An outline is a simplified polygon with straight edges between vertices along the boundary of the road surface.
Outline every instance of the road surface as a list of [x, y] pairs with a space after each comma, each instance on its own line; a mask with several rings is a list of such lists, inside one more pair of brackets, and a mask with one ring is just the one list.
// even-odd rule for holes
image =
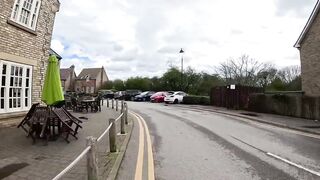
[[[118, 180], [125, 179], [150, 179], [150, 175], [153, 171], [150, 156], [152, 156], [154, 161], [154, 175], [156, 180], [181, 180], [238, 179], [320, 179], [320, 137], [314, 136], [307, 136], [302, 133], [297, 132], [254, 122], [247, 120], [195, 109], [188, 106], [159, 104], [139, 102], [129, 102], [129, 109], [138, 116], [141, 116], [140, 120], [136, 122], [129, 147], [125, 156], [122, 167], [119, 172]], [[150, 134], [151, 142], [147, 142], [148, 138], [147, 134]], [[150, 155], [150, 149], [152, 149], [152, 155]], [[146, 122], [145, 126], [142, 121]]]

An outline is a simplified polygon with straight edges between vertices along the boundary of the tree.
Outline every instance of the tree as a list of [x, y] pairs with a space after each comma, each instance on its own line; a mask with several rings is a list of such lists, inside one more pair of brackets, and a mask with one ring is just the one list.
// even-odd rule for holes
[[119, 91], [124, 91], [125, 90], [125, 86], [123, 80], [117, 79], [113, 81], [113, 88]]
[[132, 77], [126, 80], [125, 84], [126, 89], [136, 89], [144, 91], [150, 90], [151, 86], [151, 80], [150, 82], [149, 78], [136, 77]]
[[166, 90], [164, 87], [162, 79], [163, 78], [159, 78], [155, 76], [151, 78], [150, 81], [151, 82], [151, 86], [150, 90], [155, 91], [162, 91]]
[[242, 55], [242, 56], [236, 59], [232, 58], [228, 59], [227, 61], [222, 63], [217, 67], [216, 68], [217, 73], [221, 75], [227, 84], [237, 84], [251, 86], [260, 86], [265, 85], [266, 81], [267, 78], [271, 80], [274, 73], [274, 69], [275, 69], [272, 64], [268, 63], [263, 63], [251, 58], [250, 57], [246, 55]]
[[301, 69], [300, 66], [296, 65], [292, 66], [290, 66], [283, 68], [280, 70], [279, 71], [277, 75], [283, 82], [288, 83], [292, 82], [294, 80], [298, 77], [299, 77], [301, 73]]
[[186, 71], [183, 75], [182, 88], [183, 91], [188, 92], [192, 94], [197, 94], [198, 89], [200, 85], [201, 79], [201, 74], [197, 73], [195, 70], [190, 67], [188, 67]]
[[222, 78], [217, 74], [211, 74], [213, 75], [203, 72], [201, 74], [201, 80], [198, 88], [196, 93], [194, 94], [199, 95], [209, 95], [212, 87], [216, 86], [220, 86], [224, 85], [224, 82]]
[[181, 90], [181, 72], [175, 67], [171, 67], [171, 68], [167, 70], [168, 71], [164, 73], [161, 79], [162, 79], [163, 83], [163, 88], [170, 91], [176, 91]]
[[114, 87], [113, 88], [114, 84], [113, 86], [113, 81], [110, 80], [106, 82], [106, 84], [105, 82], [101, 88], [102, 89], [113, 89]]

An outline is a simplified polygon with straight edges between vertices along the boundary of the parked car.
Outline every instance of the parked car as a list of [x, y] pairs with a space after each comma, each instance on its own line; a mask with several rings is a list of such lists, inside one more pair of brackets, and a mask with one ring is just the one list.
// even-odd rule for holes
[[143, 92], [141, 94], [137, 95], [134, 97], [134, 101], [150, 101], [150, 97], [156, 92], [150, 91], [147, 91]]
[[164, 97], [164, 102], [167, 103], [173, 103], [175, 104], [184, 102], [183, 101], [183, 97], [187, 95], [185, 92], [179, 91], [175, 91], [177, 92], [167, 94], [165, 98]]
[[125, 91], [118, 91], [114, 93], [114, 99], [124, 100], [122, 99], [124, 99]]
[[99, 90], [99, 94], [103, 97], [101, 98], [107, 99], [108, 98], [110, 99], [114, 98], [114, 92], [111, 90]]
[[124, 100], [128, 101], [129, 100], [133, 101], [135, 96], [140, 94], [142, 92], [139, 90], [127, 90], [125, 91]]
[[157, 103], [164, 102], [164, 99], [167, 94], [167, 92], [158, 92], [154, 94], [150, 97], [150, 101], [153, 102]]

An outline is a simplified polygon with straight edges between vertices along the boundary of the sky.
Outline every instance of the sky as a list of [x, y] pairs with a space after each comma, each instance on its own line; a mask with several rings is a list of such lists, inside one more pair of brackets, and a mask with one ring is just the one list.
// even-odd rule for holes
[[155, 76], [160, 76], [171, 66], [180, 67], [181, 58], [180, 49], [183, 48], [184, 67], [190, 66], [198, 71], [204, 71], [210, 73], [215, 73], [214, 67], [230, 58], [236, 58], [245, 54], [259, 61], [272, 63], [279, 68], [287, 66], [300, 64], [299, 51], [293, 47], [308, 19], [317, 0], [188, 0], [72, 0], [60, 0], [61, 4], [60, 9], [56, 16], [51, 48], [63, 57], [60, 67], [67, 68], [74, 64], [78, 75], [82, 68], [99, 67], [104, 66], [110, 80], [125, 79], [136, 76], [150, 77]]

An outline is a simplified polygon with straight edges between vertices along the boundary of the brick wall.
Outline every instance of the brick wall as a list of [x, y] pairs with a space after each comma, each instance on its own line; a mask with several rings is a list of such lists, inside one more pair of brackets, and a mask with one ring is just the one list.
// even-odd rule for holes
[[315, 20], [301, 45], [300, 52], [302, 76], [302, 89], [305, 93], [306, 95], [313, 96], [320, 96], [320, 15], [318, 14]]
[[14, 0], [1, 0], [0, 7], [0, 59], [31, 65], [33, 66], [33, 71], [32, 102], [41, 102], [41, 92], [43, 84], [45, 72], [48, 60], [49, 52], [55, 16], [56, 13], [59, 9], [59, 2], [56, 0], [43, 0], [40, 9], [36, 29], [34, 32], [29, 32], [12, 24], [8, 23], [9, 18], [12, 12], [12, 7], [14, 3]]

